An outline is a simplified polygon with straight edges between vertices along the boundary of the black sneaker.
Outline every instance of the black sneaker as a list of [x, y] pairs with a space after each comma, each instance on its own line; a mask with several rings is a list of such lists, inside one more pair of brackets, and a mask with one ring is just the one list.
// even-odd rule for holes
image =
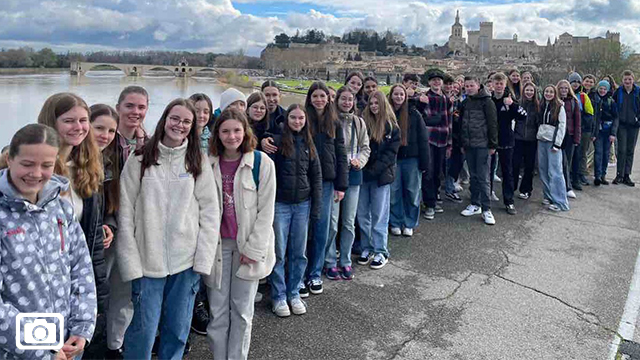
[[388, 261], [388, 259], [382, 254], [376, 254], [374, 258], [370, 264], [370, 267], [375, 270], [380, 269], [385, 266]]
[[105, 360], [119, 360], [124, 359], [123, 354], [123, 348], [122, 348], [114, 350], [108, 348], [106, 352], [105, 353], [105, 357], [104, 355]]
[[309, 296], [309, 290], [307, 286], [305, 285], [303, 285], [303, 287], [299, 289], [299, 294], [301, 298], [308, 298]]
[[441, 197], [440, 193], [439, 192], [436, 196], [436, 203], [438, 204], [442, 204], [443, 202], [443, 201]]
[[624, 181], [622, 176], [618, 175], [614, 178], [614, 179], [612, 183], [615, 185], [620, 184], [618, 183], [623, 183]]
[[207, 335], [207, 328], [209, 320], [209, 315], [208, 310], [204, 302], [198, 302], [195, 306], [192, 320], [191, 329], [196, 333], [200, 335]]
[[573, 184], [572, 183], [572, 188], [575, 190], [579, 191], [583, 191], [583, 189], [581, 183], [577, 182]]
[[580, 180], [581, 185], [586, 186], [590, 186], [590, 183], [589, 182], [585, 176], [582, 176]]
[[634, 187], [635, 185], [635, 183], [631, 180], [629, 176], [627, 176], [629, 175], [625, 176], [623, 180], [623, 184], [628, 185], [626, 186]]
[[445, 197], [449, 200], [456, 203], [461, 203], [462, 201], [461, 197], [458, 194], [454, 193], [445, 193]]
[[318, 295], [323, 293], [323, 284], [321, 279], [313, 279], [308, 282], [307, 281], [307, 286], [310, 290], [311, 294]]
[[361, 265], [367, 265], [372, 260], [373, 256], [368, 250], [363, 250], [357, 261], [358, 264]]
[[608, 185], [610, 184], [603, 176], [600, 180], [600, 183], [603, 185]]
[[515, 208], [514, 204], [508, 204], [510, 205], [506, 205], [506, 210], [508, 214], [512, 215], [516, 215], [517, 213], [516, 209]]
[[602, 181], [598, 178], [595, 178], [594, 180], [594, 184], [596, 187], [600, 186], [601, 182]]

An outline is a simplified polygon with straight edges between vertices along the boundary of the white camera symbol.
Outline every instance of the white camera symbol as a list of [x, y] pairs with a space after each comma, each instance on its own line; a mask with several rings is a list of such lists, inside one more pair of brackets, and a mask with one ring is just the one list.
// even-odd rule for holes
[[[64, 319], [61, 314], [53, 313], [21, 313], [16, 316], [16, 345], [19, 349], [26, 350], [36, 350], [40, 349], [49, 350], [58, 350], [62, 348], [64, 339], [63, 330], [64, 332]], [[23, 323], [23, 319], [33, 319], [32, 322]], [[24, 338], [21, 342], [21, 332], [24, 333]], [[55, 319], [59, 320], [57, 324], [51, 322]]]

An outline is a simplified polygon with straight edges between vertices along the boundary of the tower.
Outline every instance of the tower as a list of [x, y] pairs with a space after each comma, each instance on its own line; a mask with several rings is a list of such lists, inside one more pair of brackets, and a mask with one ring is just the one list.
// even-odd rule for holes
[[451, 30], [451, 37], [460, 38], [462, 38], [462, 32], [463, 28], [459, 20], [459, 10], [456, 11], [455, 23], [452, 25]]
[[461, 25], [459, 17], [459, 11], [457, 10], [454, 24], [451, 27], [451, 34], [449, 38], [448, 46], [450, 51], [455, 55], [462, 55], [465, 53], [466, 43], [466, 39], [462, 37], [463, 26]]

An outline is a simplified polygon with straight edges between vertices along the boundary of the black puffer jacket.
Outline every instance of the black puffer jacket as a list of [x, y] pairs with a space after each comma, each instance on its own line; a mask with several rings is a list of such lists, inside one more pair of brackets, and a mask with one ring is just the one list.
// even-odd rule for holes
[[515, 122], [519, 119], [523, 120], [526, 116], [523, 110], [513, 96], [512, 97], [513, 103], [508, 106], [503, 103], [505, 99], [510, 96], [508, 89], [505, 89], [505, 92], [501, 98], [492, 97], [497, 112], [498, 128], [498, 146], [501, 148], [512, 148], [515, 144], [514, 140], [515, 140], [513, 128]]
[[371, 153], [368, 161], [363, 171], [363, 177], [364, 181], [377, 181], [379, 187], [390, 184], [394, 181], [396, 174], [396, 168], [397, 156], [400, 145], [400, 135], [398, 127], [391, 128], [387, 123], [384, 140], [380, 143], [370, 137], [370, 143]]
[[527, 114], [526, 118], [518, 117], [516, 121], [514, 133], [516, 140], [533, 142], [537, 141], [538, 122], [538, 118], [539, 110], [535, 105], [534, 101], [524, 101], [521, 106], [524, 108]]
[[[428, 133], [427, 128], [422, 117], [414, 107], [410, 107], [408, 112], [409, 116], [408, 141], [406, 146], [401, 146], [399, 147], [397, 159], [419, 158], [419, 169], [422, 171], [426, 171], [429, 166], [430, 152], [429, 154]], [[400, 119], [399, 111], [396, 111], [396, 118]]]
[[110, 291], [107, 276], [107, 271], [104, 253], [104, 236], [102, 228], [103, 220], [103, 195], [100, 193], [95, 193], [90, 197], [83, 199], [83, 212], [80, 224], [84, 233], [92, 260], [97, 294], [98, 313], [104, 314]]
[[479, 92], [475, 95], [469, 96], [462, 102], [460, 110], [460, 143], [462, 147], [472, 147], [496, 149], [498, 145], [498, 130], [497, 115], [495, 105], [491, 98], [491, 94], [481, 85]]
[[336, 126], [335, 131], [335, 137], [331, 138], [326, 134], [318, 131], [314, 131], [315, 135], [313, 140], [317, 150], [322, 170], [323, 181], [332, 181], [334, 184], [334, 189], [338, 191], [346, 191], [348, 187], [349, 165], [347, 158], [343, 128], [341, 122], [335, 121]]

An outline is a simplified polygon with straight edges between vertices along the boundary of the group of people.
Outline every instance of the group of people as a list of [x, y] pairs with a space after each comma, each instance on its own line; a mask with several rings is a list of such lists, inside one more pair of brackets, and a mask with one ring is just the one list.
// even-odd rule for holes
[[[25, 126], [15, 134], [2, 157], [0, 175], [0, 355], [9, 359], [80, 359], [97, 332], [105, 334], [108, 358], [150, 359], [153, 351], [161, 360], [182, 358], [191, 329], [206, 336], [215, 359], [247, 359], [259, 280], [268, 279], [273, 312], [280, 317], [305, 314], [308, 306], [301, 298], [323, 293], [323, 280], [353, 279], [352, 253], [358, 264], [379, 270], [389, 261], [388, 236], [412, 236], [421, 216], [430, 221], [442, 211], [441, 187], [445, 198], [459, 204], [466, 172], [470, 182], [470, 204], [460, 213], [464, 216], [481, 215], [486, 224], [495, 224], [490, 202], [498, 200], [492, 185], [499, 179], [506, 213], [515, 215], [514, 190], [523, 201], [532, 197], [536, 157], [542, 186], [543, 202], [551, 211], [566, 211], [576, 191], [591, 183], [587, 177], [589, 146], [595, 145], [593, 185], [605, 185], [610, 144], [616, 143], [618, 163], [614, 182], [634, 186], [630, 177], [640, 118], [640, 91], [630, 71], [624, 71], [619, 89], [610, 81], [573, 73], [556, 85], [537, 87], [530, 72], [493, 73], [485, 80], [471, 75], [454, 78], [438, 69], [427, 70], [428, 90], [420, 89], [418, 75], [408, 74], [385, 95], [374, 78], [355, 72], [348, 74], [342, 87], [334, 90], [318, 80], [309, 87], [304, 103], [282, 108], [279, 84], [269, 80], [248, 97], [232, 87], [221, 94], [219, 108], [214, 110], [210, 97], [200, 93], [168, 103], [152, 135], [144, 126], [150, 95], [139, 85], [124, 88], [115, 107], [104, 104], [89, 105], [73, 93], [58, 93], [46, 99], [36, 123]], [[61, 313], [64, 317], [64, 346], [58, 351], [18, 349], [13, 338], [26, 339], [22, 325], [14, 321], [19, 313]]]

